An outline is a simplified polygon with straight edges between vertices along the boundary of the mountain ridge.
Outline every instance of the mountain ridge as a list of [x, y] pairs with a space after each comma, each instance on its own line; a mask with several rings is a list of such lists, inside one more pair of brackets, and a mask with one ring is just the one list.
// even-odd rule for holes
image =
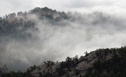
[[[4, 73], [0, 74], [0, 77], [14, 77], [9, 74], [11, 74], [15, 75], [17, 77], [22, 77], [20, 76], [27, 77], [97, 77], [95, 76], [102, 77], [100, 76], [107, 77], [112, 77], [110, 76], [116, 77], [114, 76], [120, 77], [118, 76], [122, 77], [126, 75], [125, 73], [126, 67], [125, 69], [126, 62], [125, 64], [126, 56], [125, 58], [126, 52], [126, 47], [123, 47], [119, 48], [112, 48], [98, 49], [89, 53], [85, 52], [85, 56], [82, 56], [79, 58], [76, 56], [72, 58], [68, 57], [67, 56], [66, 61], [59, 62], [47, 61], [46, 61], [41, 64], [36, 66], [37, 65], [32, 66], [25, 72], [24, 73], [20, 72], [14, 73], [12, 72], [8, 73]], [[113, 65], [114, 64], [116, 65]], [[118, 66], [119, 65], [121, 66]], [[123, 67], [125, 68], [122, 68]]]

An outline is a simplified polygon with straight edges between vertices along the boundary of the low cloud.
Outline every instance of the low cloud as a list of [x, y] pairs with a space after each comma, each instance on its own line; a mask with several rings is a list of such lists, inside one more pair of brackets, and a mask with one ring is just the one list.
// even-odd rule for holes
[[[126, 37], [125, 38], [126, 33], [125, 28], [126, 30], [126, 25], [125, 21], [126, 19], [122, 18], [119, 18], [115, 17], [105, 14], [98, 12], [94, 12], [96, 13], [86, 14], [76, 14], [72, 13], [72, 18], [68, 20], [58, 21], [60, 22], [55, 22], [55, 25], [50, 22], [50, 21], [46, 19], [40, 20], [36, 17], [34, 17], [34, 19], [36, 18], [36, 27], [38, 30], [39, 31], [35, 32], [29, 30], [28, 32], [31, 32], [33, 37], [31, 39], [19, 40], [12, 39], [8, 38], [9, 39], [8, 41], [4, 41], [0, 43], [1, 47], [1, 52], [0, 56], [1, 60], [0, 59], [1, 64], [7, 64], [10, 69], [13, 70], [17, 71], [19, 70], [23, 71], [30, 66], [36, 64], [36, 65], [40, 64], [44, 61], [50, 60], [55, 61], [59, 61], [66, 60], [64, 59], [68, 56], [73, 57], [77, 55], [82, 56], [80, 55], [84, 55], [84, 52], [87, 51], [89, 52], [99, 48], [104, 48], [119, 47], [124, 46], [126, 45], [125, 41]], [[30, 18], [28, 18], [31, 20], [34, 20]]]

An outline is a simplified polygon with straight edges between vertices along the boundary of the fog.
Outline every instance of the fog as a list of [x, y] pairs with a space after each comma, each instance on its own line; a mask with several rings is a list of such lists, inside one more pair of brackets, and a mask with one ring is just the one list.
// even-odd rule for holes
[[13, 38], [8, 38], [8, 40], [7, 41], [3, 41], [0, 43], [1, 51], [0, 58], [0, 63], [1, 65], [6, 64], [9, 68], [10, 70], [19, 71], [17, 70], [24, 71], [29, 67], [35, 64], [36, 65], [38, 65], [45, 61], [49, 60], [54, 61], [61, 61], [65, 60], [67, 56], [73, 57], [77, 55], [79, 56], [83, 56], [85, 51], [86, 51], [90, 52], [100, 48], [105, 48], [118, 47], [125, 46], [126, 44], [126, 40], [125, 42], [126, 36], [125, 38], [126, 32], [126, 19], [117, 17], [102, 13], [98, 12], [95, 12], [90, 14], [84, 13], [85, 14], [73, 13], [69, 15], [73, 17], [72, 18], [68, 20], [64, 20], [56, 22], [57, 23], [52, 23], [47, 19], [40, 20], [36, 17], [38, 16], [31, 17], [30, 15], [29, 20], [33, 21], [34, 19], [35, 21], [36, 27], [38, 30], [39, 31], [34, 31], [31, 29], [27, 30], [26, 33], [32, 33], [32, 39], [16, 40]]

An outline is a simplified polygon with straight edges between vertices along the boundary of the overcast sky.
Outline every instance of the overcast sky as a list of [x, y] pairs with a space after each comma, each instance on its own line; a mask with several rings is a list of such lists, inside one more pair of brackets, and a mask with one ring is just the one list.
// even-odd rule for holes
[[55, 9], [59, 11], [75, 11], [84, 13], [84, 12], [86, 13], [91, 12], [98, 11], [111, 14], [121, 16], [125, 14], [126, 14], [126, 0], [0, 0], [1, 4], [0, 5], [0, 16], [14, 12], [23, 11], [28, 11], [36, 7], [45, 7], [45, 6], [50, 8]]

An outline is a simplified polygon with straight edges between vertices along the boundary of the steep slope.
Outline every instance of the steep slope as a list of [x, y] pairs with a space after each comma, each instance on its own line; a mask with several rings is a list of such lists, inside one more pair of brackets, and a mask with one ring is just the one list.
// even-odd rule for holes
[[41, 65], [35, 66], [35, 65], [30, 67], [27, 71], [23, 73], [24, 72], [16, 72], [4, 73], [0, 74], [0, 77], [32, 77], [125, 77], [126, 75], [126, 47], [123, 47], [119, 48], [113, 48], [107, 49], [109, 48], [103, 49], [99, 49], [86, 54], [85, 56], [82, 56], [78, 59], [76, 55], [74, 58], [67, 57], [66, 60], [67, 61], [57, 62], [47, 61], [42, 63]]
[[[116, 76], [116, 74], [118, 75], [119, 73], [119, 75], [124, 73], [125, 71], [126, 64], [125, 62], [126, 56], [125, 58], [126, 52], [126, 47], [123, 47], [121, 48], [102, 49], [99, 49], [88, 54], [87, 52], [86, 56], [81, 56], [78, 60], [77, 57], [73, 58], [66, 57], [66, 61], [60, 62], [55, 63], [50, 61], [45, 62], [42, 64], [36, 67], [31, 73], [32, 77], [80, 77], [82, 76], [87, 77], [91, 76], [92, 77], [100, 77], [102, 76], [107, 77], [112, 75]], [[123, 76], [119, 76], [117, 77], [121, 77]]]

